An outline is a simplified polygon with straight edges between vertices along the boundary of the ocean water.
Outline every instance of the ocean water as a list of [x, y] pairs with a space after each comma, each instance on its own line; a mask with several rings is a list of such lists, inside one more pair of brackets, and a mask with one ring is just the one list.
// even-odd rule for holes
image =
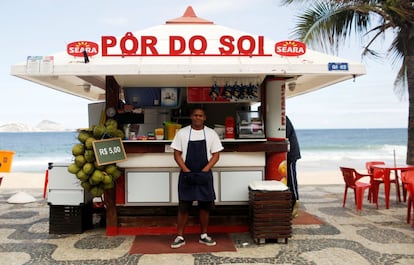
[[0, 135], [0, 150], [11, 150], [15, 152], [13, 159], [11, 171], [14, 172], [44, 172], [47, 168], [49, 162], [72, 162], [72, 155], [71, 151], [74, 144], [78, 142], [77, 138], [78, 132], [16, 132], [11, 133], [1, 132]]
[[[371, 160], [380, 160], [389, 163], [394, 163], [394, 154], [396, 163], [405, 163], [406, 154], [407, 130], [401, 129], [298, 129], [297, 134], [301, 149], [302, 158], [297, 163], [298, 170], [305, 171], [333, 171], [338, 170], [339, 166], [351, 166], [357, 168], [363, 169], [365, 161]], [[73, 144], [78, 143], [77, 136], [77, 132], [26, 132], [10, 133], [0, 132], [0, 150], [12, 150], [16, 153], [13, 158], [12, 167], [12, 172], [44, 172], [47, 168], [49, 162], [59, 163], [64, 162], [72, 162], [72, 156], [71, 151]]]
[[382, 161], [389, 163], [405, 164], [406, 160], [407, 145], [407, 129], [397, 128], [399, 129], [330, 129], [308, 130], [297, 130], [297, 135], [301, 149], [302, 158], [297, 163], [298, 170], [315, 171], [331, 171], [339, 170], [339, 166], [347, 166], [359, 169], [365, 169], [365, 161]]

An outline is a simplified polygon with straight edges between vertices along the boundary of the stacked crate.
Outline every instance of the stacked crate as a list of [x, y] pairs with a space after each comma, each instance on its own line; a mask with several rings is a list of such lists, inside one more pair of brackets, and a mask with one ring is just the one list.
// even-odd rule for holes
[[66, 205], [50, 205], [49, 230], [49, 234], [78, 234], [82, 233], [86, 230], [92, 228], [92, 203], [85, 204], [81, 204], [76, 206]]
[[257, 244], [265, 243], [266, 239], [274, 239], [277, 241], [280, 239], [284, 239], [286, 244], [291, 236], [292, 230], [291, 198], [291, 194], [289, 190], [282, 191], [254, 190], [249, 187], [249, 224], [252, 237]]
[[49, 234], [78, 234], [88, 229], [92, 228], [92, 200], [91, 195], [84, 190], [76, 176], [68, 172], [68, 168], [69, 164], [65, 163], [49, 163], [46, 178], [47, 176], [47, 187], [45, 186], [47, 197], [47, 201], [50, 207], [49, 216]]

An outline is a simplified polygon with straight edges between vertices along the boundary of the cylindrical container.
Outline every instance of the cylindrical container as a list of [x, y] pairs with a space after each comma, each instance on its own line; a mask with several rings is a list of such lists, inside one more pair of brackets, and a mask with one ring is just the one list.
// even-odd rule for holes
[[129, 140], [136, 140], [136, 136], [135, 132], [130, 132], [129, 135]]
[[181, 124], [173, 123], [168, 123], [170, 124], [166, 124], [167, 134], [167, 139], [169, 140], [173, 140], [177, 131], [181, 128]]
[[155, 131], [155, 136], [156, 140], [163, 140], [164, 138], [164, 128], [156, 128]]
[[230, 116], [227, 116], [225, 120], [225, 138], [235, 138], [234, 128], [235, 126], [234, 117]]
[[124, 139], [129, 139], [130, 129], [130, 124], [126, 124], [123, 126], [124, 130]]
[[15, 153], [14, 151], [4, 150], [0, 150], [0, 172], [10, 172], [12, 163], [13, 157]]

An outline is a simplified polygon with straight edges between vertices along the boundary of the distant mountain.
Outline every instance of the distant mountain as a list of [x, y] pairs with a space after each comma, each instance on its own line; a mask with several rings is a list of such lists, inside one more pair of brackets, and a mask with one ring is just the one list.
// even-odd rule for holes
[[13, 123], [2, 125], [0, 127], [0, 132], [53, 132], [68, 131], [72, 131], [71, 129], [67, 129], [62, 125], [52, 121], [44, 120], [35, 126], [33, 126], [21, 123]]

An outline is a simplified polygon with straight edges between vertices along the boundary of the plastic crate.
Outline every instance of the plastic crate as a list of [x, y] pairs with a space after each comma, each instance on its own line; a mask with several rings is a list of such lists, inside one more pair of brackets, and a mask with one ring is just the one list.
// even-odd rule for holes
[[88, 229], [92, 228], [92, 204], [82, 204], [78, 206], [58, 205], [50, 205], [49, 228], [49, 234], [79, 234]]
[[13, 158], [13, 156], [15, 153], [14, 151], [0, 150], [0, 172], [10, 172]]

